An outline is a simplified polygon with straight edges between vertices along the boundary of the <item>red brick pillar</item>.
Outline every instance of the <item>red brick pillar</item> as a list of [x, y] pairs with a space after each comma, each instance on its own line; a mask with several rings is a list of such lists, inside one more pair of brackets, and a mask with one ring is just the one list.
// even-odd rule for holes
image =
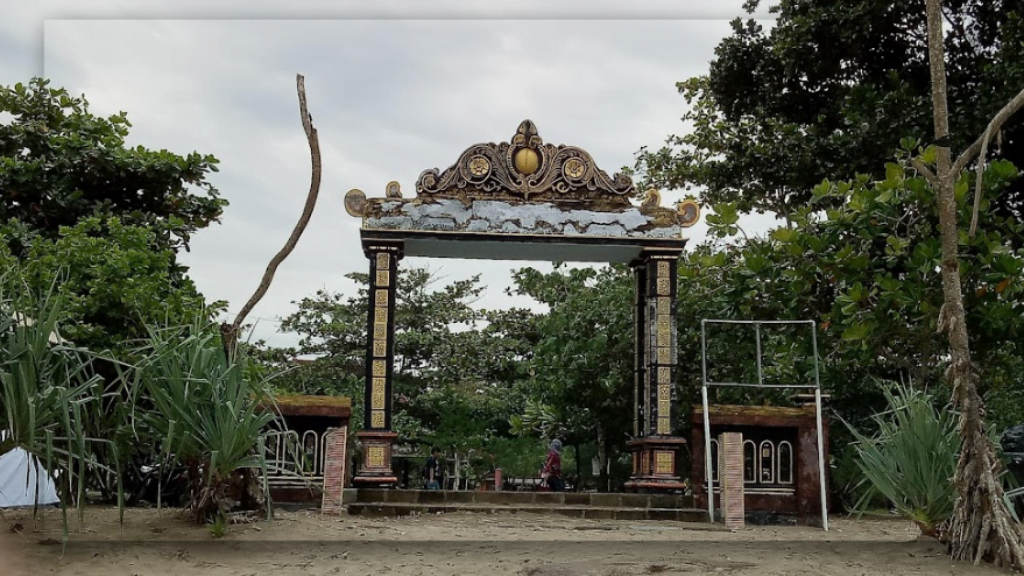
[[346, 475], [346, 466], [347, 426], [339, 428], [333, 428], [328, 431], [325, 444], [324, 463], [324, 481], [323, 490], [322, 513], [336, 515], [341, 513], [343, 509], [343, 497]]

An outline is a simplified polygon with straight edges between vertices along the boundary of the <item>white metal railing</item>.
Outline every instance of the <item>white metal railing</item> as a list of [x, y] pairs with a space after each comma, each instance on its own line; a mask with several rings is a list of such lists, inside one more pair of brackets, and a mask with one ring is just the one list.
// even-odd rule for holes
[[271, 487], [305, 487], [311, 484], [319, 486], [323, 485], [328, 432], [320, 433], [310, 430], [306, 431], [301, 434], [291, 429], [271, 437], [267, 448], [268, 458], [273, 460], [275, 466], [268, 468], [267, 481]]

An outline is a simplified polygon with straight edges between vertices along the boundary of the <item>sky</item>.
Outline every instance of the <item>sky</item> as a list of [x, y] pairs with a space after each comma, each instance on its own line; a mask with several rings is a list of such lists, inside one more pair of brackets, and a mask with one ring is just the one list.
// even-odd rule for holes
[[[255, 289], [271, 257], [283, 246], [300, 214], [309, 187], [310, 156], [298, 113], [295, 74], [304, 74], [309, 110], [319, 134], [324, 174], [317, 208], [297, 247], [280, 268], [268, 293], [246, 320], [257, 324], [253, 336], [281, 346], [297, 344], [298, 336], [279, 332], [279, 319], [297, 310], [294, 302], [323, 289], [351, 294], [356, 288], [344, 275], [369, 268], [359, 243], [359, 221], [346, 214], [341, 201], [348, 189], [359, 188], [371, 197], [383, 196], [385, 184], [397, 179], [407, 197], [413, 196], [415, 179], [426, 168], [447, 168], [471, 144], [510, 140], [521, 120], [533, 119], [544, 142], [581, 146], [610, 174], [634, 163], [634, 154], [643, 146], [660, 147], [668, 135], [684, 131], [685, 104], [674, 83], [707, 72], [716, 44], [730, 32], [728, 20], [743, 15], [741, 0], [589, 1], [458, 2], [449, 0], [268, 2], [261, 0], [218, 2], [152, 0], [95, 1], [9, 0], [0, 24], [0, 84], [9, 85], [41, 74], [76, 94], [85, 93], [94, 113], [106, 115], [125, 110], [133, 127], [128, 143], [185, 154], [192, 151], [216, 155], [221, 169], [209, 179], [230, 203], [220, 223], [197, 233], [182, 260], [208, 300], [227, 300], [231, 314], [237, 312]], [[406, 258], [403, 265], [428, 266], [451, 281], [479, 274], [487, 291], [477, 305], [490, 309], [531, 303], [505, 295], [513, 269], [528, 265], [550, 270], [548, 263]], [[771, 220], [754, 216], [743, 222], [748, 233], [766, 230]], [[695, 245], [704, 238], [703, 221], [683, 234]], [[682, 197], [684, 191], [663, 191], [663, 206]]]

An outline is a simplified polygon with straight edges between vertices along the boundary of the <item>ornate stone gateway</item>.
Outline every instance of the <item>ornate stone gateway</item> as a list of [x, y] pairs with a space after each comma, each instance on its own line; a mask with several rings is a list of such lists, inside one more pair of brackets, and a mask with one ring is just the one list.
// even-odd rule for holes
[[398, 265], [403, 256], [484, 259], [629, 263], [636, 280], [636, 351], [634, 387], [633, 476], [628, 485], [631, 489], [678, 490], [684, 487], [676, 472], [677, 450], [685, 441], [672, 435], [676, 428], [673, 405], [677, 356], [675, 318], [676, 266], [686, 242], [681, 230], [698, 222], [699, 206], [690, 200], [671, 208], [659, 206], [660, 196], [656, 190], [647, 190], [638, 207], [629, 200], [638, 197], [631, 177], [619, 173], [612, 177], [598, 168], [589, 153], [575, 146], [545, 144], [532, 121], [523, 121], [510, 142], [478, 144], [466, 149], [451, 168], [424, 170], [416, 181], [416, 198], [405, 199], [397, 182], [388, 183], [383, 198], [368, 198], [360, 189], [347, 192], [344, 205], [350, 215], [362, 218], [361, 235], [364, 252], [370, 262], [371, 293], [368, 317], [364, 430], [358, 434], [363, 446], [363, 464], [353, 480], [359, 486], [390, 487], [398, 482], [390, 466], [392, 444], [397, 435], [391, 431], [395, 293]]

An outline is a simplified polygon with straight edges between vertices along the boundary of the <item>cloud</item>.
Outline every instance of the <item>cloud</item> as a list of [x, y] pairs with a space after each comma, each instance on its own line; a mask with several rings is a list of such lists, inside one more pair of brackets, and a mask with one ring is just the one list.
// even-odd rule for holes
[[[678, 131], [684, 105], [674, 82], [705, 72], [715, 46], [730, 31], [726, 20], [668, 20], [668, 16], [729, 17], [740, 15], [737, 6], [679, 0], [642, 3], [596, 2], [485, 4], [401, 2], [348, 4], [297, 2], [287, 8], [267, 2], [179, 3], [144, 2], [99, 4], [88, 11], [71, 2], [45, 2], [35, 17], [92, 19], [51, 19], [45, 23], [45, 72], [56, 84], [87, 95], [95, 113], [128, 112], [133, 125], [131, 143], [183, 153], [195, 150], [221, 158], [221, 171], [212, 179], [231, 203], [221, 225], [199, 232], [184, 259], [199, 287], [212, 300], [227, 300], [235, 313], [255, 288], [268, 261], [280, 249], [300, 214], [309, 182], [309, 151], [298, 117], [293, 74], [305, 74], [310, 110], [320, 135], [325, 168], [320, 203], [298, 247], [279, 270], [270, 291], [252, 315], [262, 319], [255, 334], [280, 345], [296, 342], [294, 336], [277, 334], [274, 319], [295, 310], [291, 303], [322, 289], [349, 291], [354, 287], [343, 275], [368, 267], [359, 244], [358, 221], [346, 215], [340, 201], [349, 188], [361, 188], [370, 196], [382, 195], [386, 182], [398, 179], [408, 197], [421, 170], [449, 166], [466, 147], [478, 142], [509, 140], [522, 118], [533, 118], [546, 142], [581, 145], [609, 173], [633, 163], [633, 154], [643, 145], [659, 146], [667, 134]], [[510, 269], [531, 263], [408, 259], [404, 265], [429, 265], [454, 280], [480, 273], [489, 290], [479, 305], [492, 308], [529, 304], [502, 294], [511, 283]], [[32, 26], [0, 25], [0, 46], [11, 43], [22, 58], [17, 78], [0, 77], [4, 83], [25, 80], [34, 54]], [[359, 20], [298, 20], [293, 18], [342, 15], [422, 18]], [[601, 20], [618, 15], [664, 16], [657, 20]], [[188, 20], [106, 20], [102, 17], [192, 18]], [[595, 19], [541, 20], [538, 16], [566, 18], [583, 14]], [[702, 224], [686, 235], [701, 238]], [[203, 20], [202, 16], [256, 20]]]

